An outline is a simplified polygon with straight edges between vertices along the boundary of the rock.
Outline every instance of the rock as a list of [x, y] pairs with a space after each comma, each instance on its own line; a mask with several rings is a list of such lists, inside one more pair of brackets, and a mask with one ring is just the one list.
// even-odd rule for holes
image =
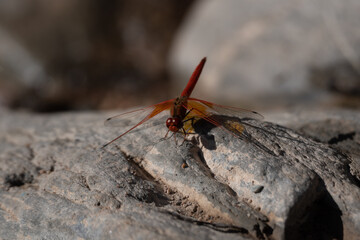
[[360, 63], [358, 67], [355, 63], [353, 66], [347, 62], [336, 62], [331, 65], [327, 66], [314, 68], [311, 72], [311, 76], [310, 80], [316, 87], [329, 90], [340, 93], [345, 95], [349, 95], [360, 96]]
[[[192, 1], [188, 0], [180, 1], [151, 1], [133, 0], [89, 2], [78, 0], [64, 0], [57, 4], [53, 4], [42, 0], [30, 0], [26, 2], [20, 1], [0, 1], [0, 105], [16, 108], [25, 108], [43, 112], [77, 109], [111, 108], [144, 104], [145, 99], [154, 99], [154, 94], [161, 98], [166, 96], [166, 92], [159, 91], [159, 88], [166, 88], [168, 80], [166, 67], [168, 51], [175, 32]], [[138, 98], [138, 93], [142, 94], [143, 98]]]
[[[360, 184], [357, 165], [352, 165], [352, 149], [345, 153], [343, 148], [325, 141], [316, 141], [308, 134], [316, 123], [312, 118], [295, 127], [301, 134], [277, 124], [243, 118], [239, 123], [245, 126], [245, 131], [231, 134], [228, 128], [216, 128], [200, 120], [194, 125], [199, 134], [188, 136], [189, 140], [182, 143], [181, 134], [174, 141], [174, 137], [163, 139], [167, 129], [164, 124], [165, 114], [141, 128], [125, 136], [104, 149], [99, 148], [140, 119], [135, 117], [119, 124], [119, 129], [103, 127], [104, 113], [69, 113], [41, 115], [0, 110], [0, 179], [0, 239], [34, 238], [91, 239], [254, 239], [270, 238], [275, 239], [317, 239], [321, 238], [356, 239], [360, 237]], [[358, 141], [360, 123], [358, 113], [348, 111], [343, 120], [356, 133], [346, 141]], [[290, 126], [299, 115], [274, 114], [268, 118]], [[316, 128], [319, 134], [331, 139], [339, 136], [335, 129], [330, 134], [325, 126]], [[313, 118], [326, 123], [335, 114], [324, 113]], [[343, 114], [340, 110], [336, 115], [340, 121]], [[313, 116], [305, 111], [301, 117]]]
[[329, 88], [346, 94], [350, 93], [359, 96], [360, 48], [360, 29], [357, 24], [360, 20], [359, 10], [360, 5], [358, 0], [346, 0], [340, 4], [333, 1], [320, 0], [316, 1], [288, 1], [284, 0], [262, 1], [241, 1], [235, 0], [225, 1], [199, 1], [191, 11], [179, 32], [171, 52], [171, 65], [173, 74], [177, 81], [173, 83], [184, 86], [198, 60], [205, 56], [209, 59], [202, 78], [198, 85], [199, 95], [211, 96], [213, 101], [233, 102], [242, 101], [270, 106], [285, 106], [297, 104], [313, 105], [315, 101], [319, 104], [328, 103], [338, 99], [328, 93]]
[[349, 165], [351, 173], [356, 176], [357, 179], [360, 179], [360, 133], [359, 134], [360, 125], [359, 121], [360, 117], [359, 113], [348, 110], [340, 110], [318, 111], [312, 110], [310, 111], [295, 111], [290, 114], [271, 114], [267, 115], [269, 120], [286, 126], [295, 129], [302, 134], [313, 139], [315, 141], [330, 145], [331, 147], [335, 148], [348, 155], [352, 159]]

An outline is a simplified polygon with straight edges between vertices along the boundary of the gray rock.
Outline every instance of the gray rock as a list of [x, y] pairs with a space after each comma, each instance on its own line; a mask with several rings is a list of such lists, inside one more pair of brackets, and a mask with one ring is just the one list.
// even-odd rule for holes
[[324, 89], [333, 89], [346, 93], [359, 94], [360, 47], [360, 29], [357, 25], [360, 21], [360, 2], [356, 0], [346, 0], [341, 2], [322, 0], [313, 1], [309, 0], [302, 1], [272, 0], [250, 1], [240, 0], [219, 1], [212, 0], [208, 1], [198, 1], [191, 11], [179, 32], [173, 47], [171, 55], [171, 63], [173, 74], [179, 81], [174, 83], [183, 86], [198, 60], [207, 55], [209, 60], [202, 77], [205, 81], [199, 81], [198, 88], [199, 95], [212, 96], [213, 100], [226, 102], [245, 101], [251, 103], [258, 101], [271, 106], [275, 103], [279, 105], [299, 104], [299, 102], [306, 104], [313, 103], [315, 99], [320, 102], [332, 99], [324, 90], [314, 87], [314, 83]]
[[[304, 121], [303, 126], [301, 134], [276, 124], [247, 119], [242, 119], [236, 133], [229, 132], [229, 128], [216, 128], [201, 121], [196, 122], [195, 127], [199, 134], [189, 135], [187, 141], [183, 142], [181, 135], [174, 137], [163, 139], [167, 129], [164, 125], [165, 114], [136, 131], [125, 136], [103, 150], [99, 147], [139, 120], [135, 117], [129, 121], [119, 122], [119, 129], [103, 127], [104, 113], [76, 113], [40, 115], [0, 110], [0, 200], [0, 239], [19, 239], [23, 238], [44, 239], [238, 239], [272, 238], [277, 239], [307, 239], [332, 238], [357, 239], [360, 235], [360, 187], [357, 165], [351, 165], [353, 160], [351, 148], [345, 153], [343, 148], [325, 141], [315, 141], [307, 132], [316, 121], [312, 120]], [[357, 141], [359, 133], [358, 113], [348, 112], [343, 121], [355, 130], [353, 140]], [[274, 121], [281, 119], [284, 125], [288, 125], [301, 114], [289, 116], [282, 114], [268, 117]], [[325, 126], [317, 128], [319, 135], [328, 134], [330, 139], [335, 138], [331, 134]], [[324, 121], [333, 115], [324, 113], [319, 119]], [[339, 111], [337, 116], [344, 115]]]
[[269, 120], [291, 128], [295, 129], [300, 133], [311, 138], [315, 141], [330, 145], [331, 147], [339, 150], [349, 156], [351, 160], [349, 164], [351, 174], [355, 175], [357, 179], [360, 179], [360, 131], [359, 133], [360, 125], [360, 113], [348, 110], [340, 110], [318, 111], [312, 110], [310, 111], [295, 111], [289, 114], [268, 114], [267, 116]]

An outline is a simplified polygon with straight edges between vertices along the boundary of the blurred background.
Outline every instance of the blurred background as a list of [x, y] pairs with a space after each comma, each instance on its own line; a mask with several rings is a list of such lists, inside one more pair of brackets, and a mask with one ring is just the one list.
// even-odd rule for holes
[[360, 108], [360, 0], [257, 0], [199, 0], [195, 1], [149, 0], [96, 1], [64, 0], [60, 1], [38, 0], [1, 0], [0, 5], [0, 107], [40, 112], [125, 108], [156, 103], [179, 95], [192, 72], [202, 57], [207, 56], [208, 60], [193, 96], [218, 103], [247, 108], [271, 110], [301, 108], [323, 109], [328, 108]]

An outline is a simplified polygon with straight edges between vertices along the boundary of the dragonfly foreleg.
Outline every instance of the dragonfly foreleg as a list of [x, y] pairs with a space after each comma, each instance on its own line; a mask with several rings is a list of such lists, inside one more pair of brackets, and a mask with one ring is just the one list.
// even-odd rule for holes
[[191, 109], [187, 111], [184, 117], [185, 119], [187, 115], [193, 110], [195, 109], [193, 108], [191, 108]]
[[[194, 123], [195, 117], [191, 117], [191, 118], [184, 120], [183, 123], [188, 122], [186, 121], [191, 121], [191, 126], [194, 130]], [[190, 128], [186, 134], [189, 134], [190, 129], [191, 130]]]
[[170, 130], [169, 128], [164, 137], [164, 139], [166, 139], [168, 134]]

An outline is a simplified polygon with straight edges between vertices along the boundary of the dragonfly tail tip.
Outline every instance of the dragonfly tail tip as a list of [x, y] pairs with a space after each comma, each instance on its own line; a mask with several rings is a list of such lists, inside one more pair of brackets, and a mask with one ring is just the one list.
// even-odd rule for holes
[[110, 144], [108, 143], [103, 145], [99, 148], [102, 149], [104, 149]]

